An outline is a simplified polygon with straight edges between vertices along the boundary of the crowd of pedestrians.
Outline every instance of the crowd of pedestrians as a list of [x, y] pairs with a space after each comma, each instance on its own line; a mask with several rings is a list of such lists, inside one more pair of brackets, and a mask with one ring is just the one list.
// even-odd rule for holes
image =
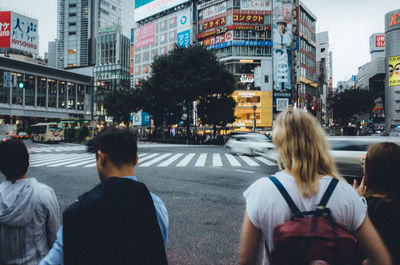
[[[260, 178], [243, 193], [246, 203], [239, 248], [239, 264], [380, 264], [400, 264], [400, 227], [398, 223], [400, 216], [400, 147], [393, 143], [380, 143], [369, 146], [364, 165], [364, 176], [360, 184], [349, 185], [338, 173], [328, 149], [323, 130], [311, 114], [297, 109], [289, 109], [278, 115], [274, 127], [272, 139], [278, 152], [278, 162], [280, 169], [274, 176]], [[59, 206], [53, 189], [28, 176], [29, 156], [24, 143], [16, 141], [0, 143], [0, 170], [7, 180], [0, 184], [0, 265], [101, 264], [119, 264], [162, 265], [168, 263], [165, 248], [168, 241], [168, 212], [162, 200], [136, 179], [134, 168], [138, 161], [137, 143], [134, 136], [128, 129], [119, 127], [107, 127], [98, 135], [96, 143], [96, 163], [100, 184], [82, 195], [63, 212], [61, 227]], [[318, 243], [322, 236], [326, 236], [327, 242]], [[291, 238], [285, 236], [291, 233], [296, 235]], [[307, 222], [312, 225], [308, 228], [303, 225]]]

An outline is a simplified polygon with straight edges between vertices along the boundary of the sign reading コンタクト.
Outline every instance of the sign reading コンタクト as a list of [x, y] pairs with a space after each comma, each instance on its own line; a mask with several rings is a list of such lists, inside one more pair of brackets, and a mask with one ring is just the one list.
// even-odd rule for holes
[[24, 16], [14, 12], [4, 11], [0, 13], [0, 47], [5, 48], [11, 48], [16, 49], [35, 54], [38, 54], [39, 49], [38, 40], [39, 42], [38, 33], [38, 20]]

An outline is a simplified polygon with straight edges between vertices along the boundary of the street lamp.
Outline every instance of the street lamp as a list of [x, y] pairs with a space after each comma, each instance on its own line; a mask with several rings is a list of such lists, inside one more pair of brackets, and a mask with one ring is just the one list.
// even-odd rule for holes
[[253, 113], [253, 131], [255, 131], [256, 125], [256, 111], [257, 107], [254, 103], [253, 107], [252, 107], [254, 112]]

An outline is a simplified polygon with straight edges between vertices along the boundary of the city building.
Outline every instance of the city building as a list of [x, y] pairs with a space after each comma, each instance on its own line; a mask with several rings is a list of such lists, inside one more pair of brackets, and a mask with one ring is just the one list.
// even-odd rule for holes
[[295, 29], [296, 39], [295, 38], [296, 48], [294, 58], [295, 63], [294, 72], [296, 88], [293, 95], [294, 106], [310, 111], [316, 116], [320, 117], [321, 107], [321, 92], [318, 83], [317, 75], [316, 50], [317, 46], [316, 41], [316, 17], [300, 0], [296, 6], [296, 20], [295, 18], [296, 25]]
[[48, 64], [46, 64], [50, 67], [52, 67], [56, 68], [57, 66], [57, 46], [56, 41], [53, 41], [48, 43]]
[[130, 39], [120, 33], [120, 31], [114, 28], [101, 29], [97, 38], [96, 49], [96, 64], [94, 68], [94, 118], [97, 120], [105, 120], [106, 113], [103, 106], [104, 98], [107, 92], [115, 90], [128, 89], [130, 88], [130, 59], [129, 55], [130, 43]]
[[400, 130], [400, 44], [400, 9], [397, 9], [385, 14], [385, 60], [386, 64], [385, 91], [385, 129], [389, 132], [393, 130]]
[[86, 120], [91, 119], [92, 105], [92, 81], [90, 76], [81, 75], [58, 69], [42, 65], [20, 61], [4, 57], [0, 57], [0, 125], [5, 124], [19, 124], [25, 128], [35, 123], [43, 121], [76, 120]]
[[96, 61], [96, 40], [102, 30], [106, 28], [118, 28], [123, 36], [129, 37], [132, 26], [134, 22], [133, 17], [134, 6], [133, 8], [134, 1], [128, 0], [104, 0], [100, 1], [94, 0], [58, 0], [58, 26], [57, 49], [57, 68], [68, 68], [83, 67], [95, 65]]
[[325, 32], [317, 33], [316, 39], [317, 41], [316, 59], [317, 63], [316, 72], [318, 83], [319, 90], [321, 95], [321, 105], [320, 120], [323, 125], [329, 125], [329, 120], [331, 116], [327, 107], [328, 98], [332, 91], [332, 53], [329, 49], [329, 35], [327, 31]]

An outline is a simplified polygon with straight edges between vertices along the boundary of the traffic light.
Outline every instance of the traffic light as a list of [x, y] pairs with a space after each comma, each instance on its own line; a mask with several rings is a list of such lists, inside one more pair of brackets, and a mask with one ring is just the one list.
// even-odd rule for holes
[[311, 110], [314, 111], [315, 109], [314, 105], [313, 107], [312, 105]]
[[25, 87], [25, 83], [22, 81], [18, 83], [18, 87], [21, 89], [23, 89]]

